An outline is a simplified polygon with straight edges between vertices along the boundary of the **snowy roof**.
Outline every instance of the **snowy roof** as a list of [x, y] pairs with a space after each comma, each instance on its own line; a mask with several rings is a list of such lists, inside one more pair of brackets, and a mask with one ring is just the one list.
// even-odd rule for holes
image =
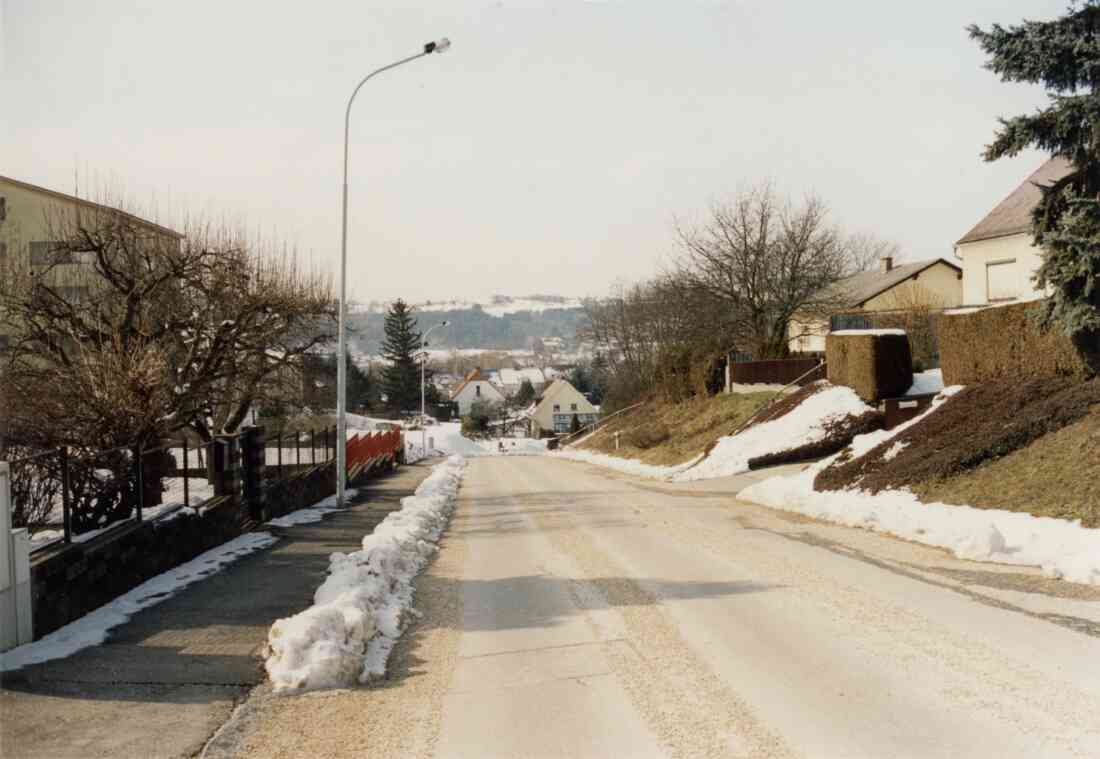
[[541, 369], [535, 368], [525, 368], [519, 371], [522, 377], [530, 381], [534, 385], [546, 383], [546, 378]]
[[934, 258], [896, 266], [887, 271], [878, 269], [862, 272], [838, 281], [823, 290], [818, 296], [823, 300], [841, 300], [850, 307], [860, 306], [872, 298], [900, 284], [934, 265], [942, 263], [961, 273], [961, 268], [956, 264], [941, 258]]
[[520, 372], [514, 369], [506, 369], [502, 368], [499, 373], [501, 383], [507, 386], [520, 384], [521, 380]]
[[990, 211], [983, 219], [961, 238], [957, 241], [957, 245], [1026, 232], [1031, 230], [1031, 213], [1042, 197], [1038, 185], [1050, 185], [1063, 177], [1072, 170], [1072, 164], [1064, 158], [1054, 156], [1033, 173], [1008, 196]]

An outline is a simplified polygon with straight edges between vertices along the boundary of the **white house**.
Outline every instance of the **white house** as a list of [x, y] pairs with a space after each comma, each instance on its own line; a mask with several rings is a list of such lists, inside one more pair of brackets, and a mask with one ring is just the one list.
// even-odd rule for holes
[[594, 423], [597, 419], [598, 411], [577, 389], [564, 379], [557, 379], [546, 388], [541, 399], [530, 415], [531, 437], [538, 437], [545, 433], [567, 433], [572, 429], [574, 416], [581, 427]]
[[1047, 295], [1035, 286], [1032, 276], [1042, 262], [1041, 250], [1033, 245], [1031, 230], [1031, 213], [1041, 199], [1040, 185], [1050, 185], [1071, 171], [1071, 164], [1063, 158], [1052, 158], [1030, 176], [955, 244], [955, 254], [962, 261], [963, 277], [963, 306], [987, 305], [993, 303], [1031, 300]]
[[482, 402], [494, 405], [505, 403], [505, 397], [499, 389], [489, 381], [488, 377], [483, 374], [480, 369], [474, 369], [466, 375], [464, 379], [451, 394], [451, 400], [457, 403], [460, 416], [468, 415], [474, 402]]

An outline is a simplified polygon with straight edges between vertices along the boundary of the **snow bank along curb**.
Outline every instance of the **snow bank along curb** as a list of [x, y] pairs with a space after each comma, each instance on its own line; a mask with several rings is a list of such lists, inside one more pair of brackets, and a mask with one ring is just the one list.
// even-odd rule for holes
[[126, 622], [137, 612], [166, 600], [180, 590], [215, 573], [240, 558], [276, 543], [278, 538], [265, 531], [245, 534], [203, 553], [189, 561], [148, 580], [125, 594], [38, 640], [19, 647], [0, 655], [0, 671], [6, 671], [49, 660], [68, 656], [84, 648], [103, 643], [111, 629]]
[[389, 514], [362, 542], [362, 549], [349, 554], [335, 553], [330, 556], [329, 576], [314, 594], [314, 605], [296, 615], [276, 621], [269, 630], [266, 668], [276, 692], [283, 692], [348, 686], [384, 676], [389, 654], [404, 629], [408, 613], [414, 614], [412, 580], [433, 555], [453, 509], [466, 461], [457, 454], [434, 468], [412, 495], [402, 499], [402, 509]]
[[[1015, 565], [1040, 566], [1047, 575], [1080, 583], [1100, 585], [1100, 529], [1083, 528], [1079, 520], [1069, 521], [1014, 512], [940, 503], [922, 503], [908, 490], [885, 490], [875, 494], [856, 489], [818, 492], [813, 489], [815, 475], [835, 460], [835, 455], [815, 464], [795, 475], [771, 477], [739, 492], [739, 498], [775, 508], [794, 512], [848, 526], [870, 529], [928, 545], [946, 548], [959, 558]], [[940, 394], [927, 412], [890, 431], [880, 431], [856, 437], [850, 449], [854, 459], [858, 458], [935, 411], [946, 399], [961, 388], [952, 386]]]
[[685, 463], [673, 466], [667, 466], [649, 465], [637, 460], [618, 457], [586, 450], [571, 450], [552, 451], [545, 454], [553, 457], [584, 462], [638, 476], [656, 479], [668, 479], [694, 465], [702, 459], [702, 455], [697, 456]]

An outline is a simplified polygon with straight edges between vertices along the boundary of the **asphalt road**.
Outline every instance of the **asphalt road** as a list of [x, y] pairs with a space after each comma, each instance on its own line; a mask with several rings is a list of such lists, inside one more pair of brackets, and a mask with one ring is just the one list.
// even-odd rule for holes
[[391, 680], [379, 687], [275, 698], [261, 686], [210, 746], [207, 756], [538, 757], [1025, 757], [1100, 756], [1100, 591], [1043, 578], [1035, 571], [962, 562], [941, 551], [742, 503], [731, 495], [745, 483], [730, 479], [681, 485], [640, 481], [583, 464], [544, 457], [496, 457], [471, 460], [457, 512], [437, 560], [418, 582], [417, 605], [426, 614], [393, 654]]

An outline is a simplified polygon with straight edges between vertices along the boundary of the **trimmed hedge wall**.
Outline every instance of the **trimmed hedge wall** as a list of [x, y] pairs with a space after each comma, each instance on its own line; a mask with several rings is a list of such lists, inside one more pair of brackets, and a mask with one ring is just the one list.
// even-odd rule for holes
[[832, 333], [826, 337], [826, 352], [828, 381], [835, 385], [843, 385], [852, 388], [866, 403], [873, 404], [884, 398], [903, 395], [913, 383], [913, 372], [912, 361], [908, 339], [905, 334], [881, 334], [870, 331], [864, 332], [853, 331], [848, 334]]
[[1093, 373], [1071, 339], [1056, 330], [1041, 332], [1029, 314], [1037, 308], [1035, 302], [988, 308], [973, 313], [946, 315], [942, 318], [940, 330], [941, 365], [945, 385], [971, 385], [998, 379], [1023, 379], [1062, 376], [1085, 379]]

